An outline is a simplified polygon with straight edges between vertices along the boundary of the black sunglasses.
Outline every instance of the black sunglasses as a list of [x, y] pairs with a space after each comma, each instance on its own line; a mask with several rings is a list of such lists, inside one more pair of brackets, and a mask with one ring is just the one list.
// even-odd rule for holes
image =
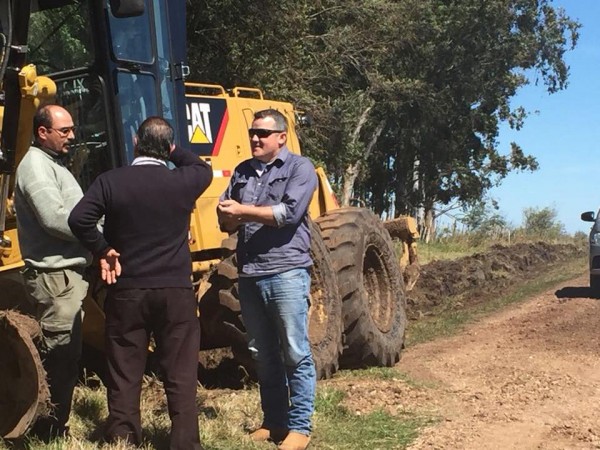
[[271, 134], [276, 133], [281, 133], [285, 131], [283, 130], [275, 130], [267, 129], [255, 128], [251, 128], [247, 131], [249, 132], [249, 137], [251, 138], [255, 135], [259, 138], [266, 138], [270, 136]]

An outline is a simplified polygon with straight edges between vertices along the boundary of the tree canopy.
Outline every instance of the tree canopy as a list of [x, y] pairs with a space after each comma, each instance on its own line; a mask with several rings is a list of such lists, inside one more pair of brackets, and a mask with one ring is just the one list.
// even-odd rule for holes
[[315, 126], [302, 132], [305, 154], [325, 167], [344, 204], [357, 200], [386, 215], [413, 214], [418, 208], [431, 213], [436, 204], [474, 204], [511, 171], [537, 170], [538, 161], [513, 142], [508, 150], [499, 148], [498, 135], [501, 122], [520, 129], [527, 117], [525, 108], [510, 103], [519, 88], [533, 81], [551, 94], [567, 87], [568, 69], [563, 56], [576, 45], [580, 24], [546, 0], [378, 0], [258, 1], [224, 0], [213, 2], [188, 1], [189, 56], [193, 81], [214, 82], [230, 87], [236, 85], [261, 86], [271, 97], [289, 101], [313, 115]]

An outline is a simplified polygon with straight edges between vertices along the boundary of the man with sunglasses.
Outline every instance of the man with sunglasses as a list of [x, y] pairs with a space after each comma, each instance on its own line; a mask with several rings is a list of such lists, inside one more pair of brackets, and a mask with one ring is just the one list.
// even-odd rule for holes
[[67, 222], [68, 216], [83, 194], [79, 184], [63, 163], [63, 157], [68, 154], [70, 145], [75, 138], [73, 119], [67, 110], [57, 105], [48, 105], [40, 108], [36, 113], [33, 120], [34, 143], [22, 159], [16, 171], [15, 204], [17, 215], [19, 243], [25, 267], [22, 273], [28, 298], [42, 329], [42, 336], [39, 349], [48, 378], [51, 400], [55, 407], [51, 417], [38, 419], [32, 433], [45, 442], [67, 433], [72, 396], [78, 375], [78, 365], [81, 353], [81, 312], [82, 302], [87, 292], [88, 284], [83, 277], [84, 269], [90, 262], [91, 256], [72, 233]]
[[226, 191], [222, 196], [217, 210], [222, 230], [230, 232], [238, 231], [237, 255], [239, 278], [239, 291], [242, 316], [248, 335], [248, 346], [255, 360], [259, 380], [263, 421], [262, 426], [249, 436], [256, 441], [272, 440], [279, 443], [279, 450], [303, 450], [309, 445], [316, 381], [316, 376], [308, 335], [308, 318], [311, 258], [310, 253], [310, 235], [307, 210], [317, 183], [314, 166], [307, 158], [291, 153], [286, 146], [287, 126], [285, 116], [272, 108], [255, 113], [249, 133], [252, 157], [237, 166]]

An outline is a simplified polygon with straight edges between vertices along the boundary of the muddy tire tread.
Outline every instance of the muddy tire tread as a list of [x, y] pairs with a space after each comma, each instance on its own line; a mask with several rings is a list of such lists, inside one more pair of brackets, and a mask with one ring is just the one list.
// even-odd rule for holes
[[[343, 301], [344, 333], [344, 349], [340, 362], [341, 368], [352, 368], [370, 366], [392, 366], [399, 360], [404, 341], [404, 336], [406, 325], [406, 303], [402, 275], [394, 253], [392, 241], [380, 220], [365, 208], [344, 208], [327, 213], [316, 220], [320, 228], [325, 242], [329, 249], [333, 265], [337, 271], [340, 294]], [[395, 306], [389, 331], [383, 332], [377, 328], [369, 312], [369, 296], [364, 287], [363, 264], [367, 245], [377, 245], [381, 262], [384, 266], [391, 295], [395, 298]]]

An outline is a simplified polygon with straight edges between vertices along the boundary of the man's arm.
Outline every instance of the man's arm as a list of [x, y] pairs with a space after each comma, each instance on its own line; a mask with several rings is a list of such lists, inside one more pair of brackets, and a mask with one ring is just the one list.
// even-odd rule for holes
[[111, 248], [110, 246], [98, 229], [97, 224], [100, 218], [104, 216], [106, 208], [103, 192], [103, 187], [102, 176], [99, 176], [92, 184], [83, 197], [70, 213], [68, 220], [68, 225], [75, 236], [81, 241], [82, 245], [92, 252], [96, 256], [101, 256], [106, 255]]
[[[62, 194], [57, 184], [55, 172], [46, 164], [38, 164], [39, 160], [32, 158], [30, 165], [21, 167], [18, 176], [18, 188], [25, 198], [29, 206], [35, 215], [40, 226], [49, 234], [57, 238], [74, 242], [78, 240], [72, 233], [67, 223], [70, 212], [69, 208], [82, 194], [80, 187], [73, 178], [72, 187]], [[64, 195], [71, 197], [67, 207]]]
[[223, 195], [217, 209], [221, 226], [226, 229], [236, 227], [245, 222], [255, 222], [274, 227], [282, 227], [288, 224], [297, 223], [303, 219], [317, 184], [317, 179], [314, 167], [307, 158], [302, 158], [298, 162], [287, 184], [284, 196], [278, 205], [260, 206], [242, 204], [229, 198], [229, 189]]
[[239, 224], [246, 222], [256, 222], [271, 226], [277, 226], [272, 206], [263, 206], [247, 205], [241, 204], [234, 200], [224, 200], [219, 203], [217, 210], [219, 217], [222, 221], [223, 225], [229, 227], [235, 226], [236, 229]]
[[119, 259], [120, 254], [108, 244], [103, 235], [99, 230], [97, 226], [99, 220], [104, 216], [106, 208], [103, 192], [103, 187], [101, 177], [98, 177], [94, 182], [80, 201], [74, 208], [68, 218], [68, 224], [74, 234], [88, 250], [98, 257], [99, 262], [101, 279], [105, 281], [109, 285], [117, 282], [117, 278], [121, 275], [121, 267]]
[[273, 206], [274, 217], [278, 227], [282, 227], [286, 225], [299, 223], [304, 217], [307, 211], [318, 182], [315, 169], [312, 163], [305, 157], [301, 157], [296, 161], [296, 165], [287, 184], [281, 203]]
[[187, 183], [196, 197], [200, 196], [208, 187], [212, 181], [213, 175], [212, 167], [192, 152], [173, 145], [170, 155], [170, 160], [175, 164], [182, 174], [182, 182]]

